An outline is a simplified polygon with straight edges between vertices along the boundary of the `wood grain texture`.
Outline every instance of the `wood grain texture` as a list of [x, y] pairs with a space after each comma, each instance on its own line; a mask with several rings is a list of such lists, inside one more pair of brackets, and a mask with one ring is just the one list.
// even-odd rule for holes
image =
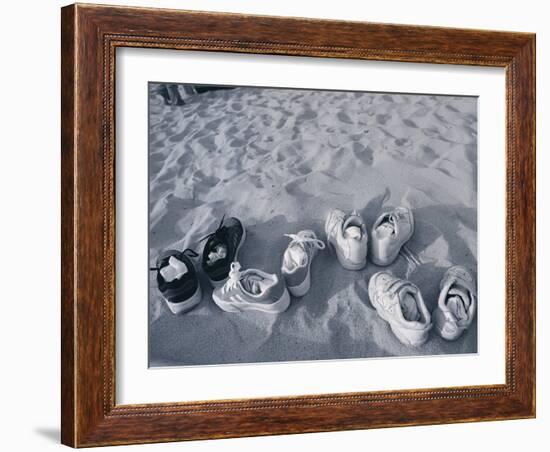
[[75, 50], [74, 9], [62, 9], [62, 20], [61, 39], [62, 43], [61, 62], [62, 81], [61, 86], [62, 97], [61, 102], [62, 120], [61, 141], [61, 212], [62, 218], [61, 225], [62, 229], [61, 252], [62, 257], [61, 286], [61, 301], [62, 305], [61, 314], [61, 388], [62, 392], [61, 407], [63, 418], [61, 439], [64, 444], [74, 444], [75, 399], [77, 389], [74, 384], [75, 371], [74, 352], [75, 327], [74, 318], [75, 310], [73, 304], [75, 300], [74, 293], [74, 252], [75, 248], [74, 231], [75, 220], [74, 213], [74, 153], [76, 148], [74, 144], [75, 114], [74, 95], [75, 69], [74, 48]]
[[[88, 5], [77, 4], [62, 9], [62, 393], [62, 443], [76, 447], [354, 429], [534, 417], [535, 404], [535, 38], [532, 34], [334, 21]], [[140, 47], [307, 56], [505, 67], [506, 73], [507, 136], [506, 291], [506, 383], [502, 385], [203, 402], [116, 406], [115, 401], [115, 144], [114, 99], [116, 47]]]

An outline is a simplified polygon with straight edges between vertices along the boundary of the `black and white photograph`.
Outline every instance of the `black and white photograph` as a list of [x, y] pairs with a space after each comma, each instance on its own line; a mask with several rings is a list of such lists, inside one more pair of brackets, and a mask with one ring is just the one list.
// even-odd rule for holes
[[201, 0], [87, 0], [83, 2], [29, 0], [3, 3], [2, 140], [3, 245], [2, 404], [2, 450], [9, 452], [62, 452], [70, 448], [120, 452], [366, 452], [459, 452], [489, 444], [496, 452], [547, 452], [550, 427], [550, 337], [545, 327], [550, 315], [545, 279], [550, 272], [550, 176], [550, 128], [544, 126], [550, 114], [550, 43], [548, 3], [534, 0], [515, 2], [466, 0], [445, 7], [437, 0], [412, 2]]
[[148, 86], [149, 281], [148, 356], [149, 367], [188, 366], [469, 354], [478, 353], [477, 294], [478, 98], [471, 96], [216, 85], [151, 81]]

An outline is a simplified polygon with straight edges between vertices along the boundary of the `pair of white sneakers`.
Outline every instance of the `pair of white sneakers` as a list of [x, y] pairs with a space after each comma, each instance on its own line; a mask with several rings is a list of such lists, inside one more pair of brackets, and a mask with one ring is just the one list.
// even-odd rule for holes
[[285, 311], [290, 306], [290, 295], [297, 297], [302, 297], [309, 291], [311, 284], [311, 264], [318, 251], [325, 248], [324, 242], [318, 239], [312, 230], [303, 230], [295, 234], [284, 234], [291, 239], [283, 255], [281, 270], [282, 278], [275, 274], [270, 274], [257, 269], [249, 269], [243, 270], [238, 262], [232, 262], [228, 280], [222, 285], [213, 291], [213, 300], [223, 311], [230, 312], [257, 311], [268, 313], [277, 314]]
[[[369, 247], [369, 237], [365, 223], [361, 215], [355, 210], [348, 214], [339, 209], [334, 209], [329, 214], [325, 223], [325, 231], [328, 243], [332, 246], [341, 265], [348, 270], [361, 270], [366, 266]], [[411, 238], [414, 232], [414, 220], [411, 210], [405, 207], [398, 207], [380, 214], [371, 229], [370, 254], [372, 262], [380, 266], [388, 266], [396, 259], [402, 246]]]
[[428, 311], [418, 287], [409, 281], [395, 277], [392, 273], [385, 271], [378, 272], [371, 277], [368, 288], [369, 297], [379, 316], [387, 322], [398, 339], [406, 345], [419, 346], [426, 342], [430, 330], [434, 327], [437, 333], [443, 338], [450, 341], [458, 339], [471, 324], [475, 315], [477, 304], [477, 298], [474, 278], [465, 267], [453, 266], [446, 271], [440, 283], [440, 292], [438, 300], [438, 305], [432, 314]]

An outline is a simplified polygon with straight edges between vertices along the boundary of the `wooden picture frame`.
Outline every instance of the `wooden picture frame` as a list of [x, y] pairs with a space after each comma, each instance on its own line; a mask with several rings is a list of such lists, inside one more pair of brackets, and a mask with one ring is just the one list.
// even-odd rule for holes
[[[535, 417], [535, 34], [227, 14], [75, 4], [62, 8], [62, 367], [62, 443], [75, 447], [188, 440], [492, 420]], [[119, 47], [135, 47], [339, 58], [504, 67], [506, 74], [506, 383], [501, 385], [318, 395], [308, 396], [119, 406], [115, 402], [115, 133], [115, 50]]]

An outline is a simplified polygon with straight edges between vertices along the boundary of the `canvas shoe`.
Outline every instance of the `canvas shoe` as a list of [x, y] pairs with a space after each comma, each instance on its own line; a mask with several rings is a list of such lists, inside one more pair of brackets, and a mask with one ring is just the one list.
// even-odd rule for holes
[[228, 281], [223, 286], [215, 288], [212, 295], [215, 303], [223, 310], [229, 312], [241, 312], [250, 310], [254, 310], [269, 313], [280, 313], [286, 310], [290, 303], [290, 295], [283, 280], [278, 278], [276, 274], [269, 274], [256, 269], [250, 269], [242, 271], [239, 262], [232, 262]]
[[444, 275], [440, 283], [440, 293], [438, 301], [438, 306], [433, 313], [435, 329], [441, 337], [447, 340], [456, 340], [471, 324], [475, 315], [477, 304], [477, 298], [474, 278], [465, 267], [455, 266], [448, 269]]
[[403, 344], [411, 346], [419, 346], [426, 342], [430, 330], [432, 326], [430, 314], [426, 307], [418, 287], [408, 281], [397, 278], [389, 272], [382, 271], [373, 275], [369, 281], [368, 290], [370, 300], [380, 317], [387, 322], [395, 335]]
[[325, 224], [325, 230], [327, 238], [327, 242], [334, 248], [338, 259], [341, 265], [348, 270], [360, 270], [365, 267], [366, 263], [368, 240], [367, 230], [364, 221], [358, 212], [354, 210], [351, 214], [347, 215], [340, 209], [333, 209], [327, 217]]
[[202, 256], [202, 267], [204, 272], [208, 277], [214, 287], [223, 285], [227, 280], [230, 270], [230, 264], [238, 259], [238, 254], [246, 238], [246, 231], [241, 221], [233, 217], [226, 219], [224, 215], [216, 231], [204, 237], [201, 241], [206, 240]]
[[414, 232], [414, 219], [411, 210], [405, 207], [397, 207], [391, 211], [381, 214], [374, 224], [371, 233], [371, 261], [377, 265], [382, 266], [390, 265], [397, 257], [401, 248], [412, 236]]
[[323, 241], [319, 240], [314, 232], [310, 230], [304, 230], [296, 234], [284, 234], [292, 240], [284, 252], [282, 264], [282, 273], [289, 291], [294, 297], [302, 297], [308, 292], [311, 284], [310, 268], [312, 262], [318, 251], [325, 249], [325, 245]]
[[182, 252], [174, 250], [169, 250], [165, 251], [158, 257], [156, 267], [149, 269], [156, 272], [156, 276], [158, 288], [170, 311], [175, 314], [179, 314], [190, 310], [200, 303], [202, 296], [201, 289], [193, 263], [188, 256], [196, 257], [199, 255], [192, 250], [187, 249]]

